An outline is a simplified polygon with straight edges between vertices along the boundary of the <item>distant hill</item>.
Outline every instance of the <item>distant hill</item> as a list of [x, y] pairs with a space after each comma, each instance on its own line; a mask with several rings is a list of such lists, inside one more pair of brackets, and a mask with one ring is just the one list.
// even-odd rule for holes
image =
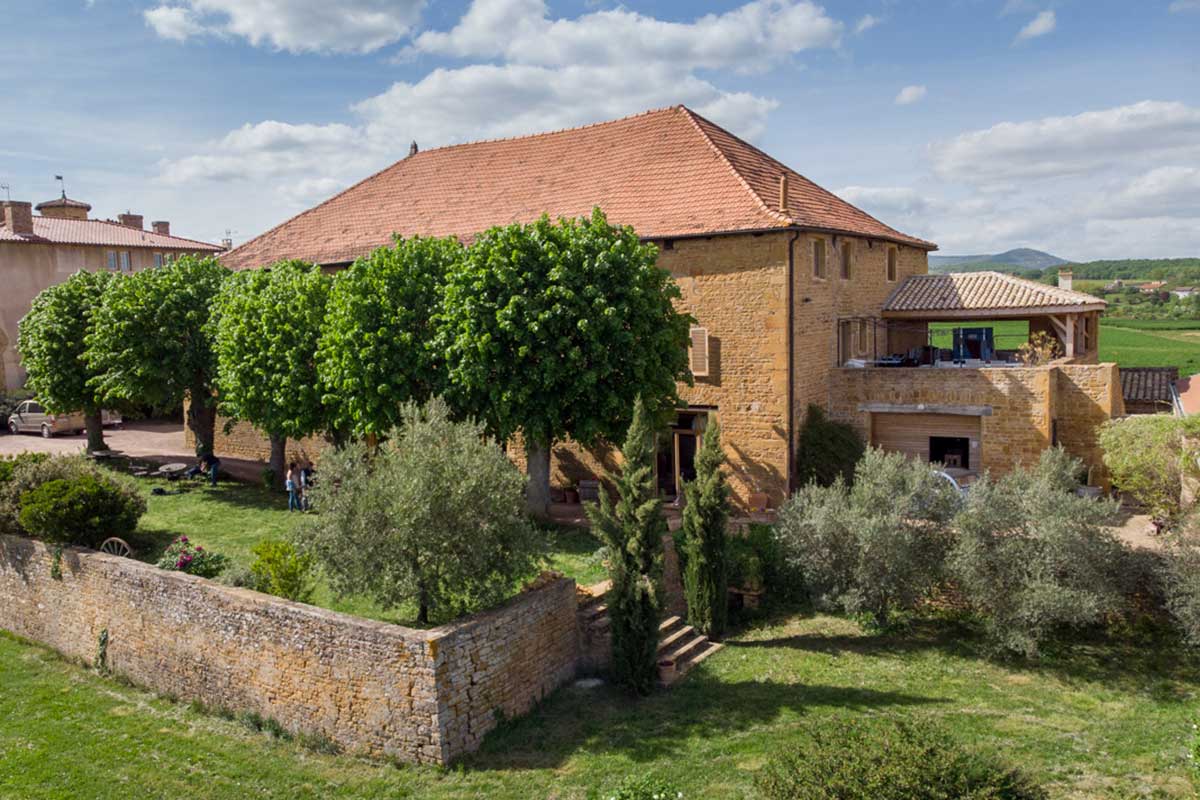
[[958, 256], [929, 255], [929, 269], [933, 273], [956, 271], [963, 272], [992, 270], [1008, 271], [1013, 270], [1025, 271], [1034, 270], [1038, 271], [1070, 263], [1066, 260], [1045, 252], [1027, 248], [1019, 248], [996, 254], [989, 254]]

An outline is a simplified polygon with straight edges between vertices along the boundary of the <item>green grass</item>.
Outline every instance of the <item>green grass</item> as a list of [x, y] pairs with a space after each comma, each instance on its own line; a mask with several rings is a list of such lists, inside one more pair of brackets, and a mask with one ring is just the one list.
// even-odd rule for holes
[[[225, 555], [234, 563], [247, 567], [253, 562], [252, 547], [265, 538], [282, 538], [293, 533], [306, 515], [287, 511], [286, 494], [254, 485], [222, 481], [214, 488], [205, 483], [182, 481], [171, 483], [156, 479], [138, 479], [146, 493], [148, 507], [131, 542], [139, 559], [153, 563], [177, 536], [186, 535], [190, 542]], [[587, 529], [565, 526], [547, 526], [542, 529], [547, 541], [546, 568], [558, 570], [586, 586], [604, 578], [602, 566], [593, 556], [600, 545]], [[417, 609], [404, 606], [394, 609], [384, 609], [369, 599], [361, 597], [336, 598], [325, 579], [317, 582], [312, 604], [334, 610], [392, 623], [412, 625]], [[152, 495], [151, 489], [157, 486], [181, 494]]]
[[1101, 324], [1106, 327], [1135, 329], [1140, 330], [1200, 330], [1200, 319], [1140, 319], [1113, 317], [1104, 317]]
[[934, 346], [948, 349], [953, 346], [953, 330], [957, 328], [989, 327], [993, 329], [994, 346], [998, 349], [1015, 350], [1028, 340], [1029, 326], [1028, 321], [1018, 320], [1002, 320], [1004, 321], [956, 322], [933, 322], [928, 325], [931, 337], [930, 343]]
[[1181, 321], [1129, 320], [1111, 320], [1106, 318], [1101, 321], [1099, 357], [1102, 362], [1112, 361], [1124, 367], [1177, 366], [1182, 377], [1200, 372], [1200, 329], [1178, 326]]
[[973, 635], [945, 624], [921, 623], [907, 633], [872, 637], [846, 619], [786, 614], [731, 637], [726, 647], [671, 690], [637, 701], [612, 688], [560, 690], [529, 716], [507, 723], [485, 740], [482, 750], [452, 770], [397, 766], [341, 755], [322, 755], [222, 718], [171, 703], [60, 660], [43, 649], [0, 636], [0, 798], [177, 798], [461, 798], [591, 800], [630, 774], [660, 776], [677, 782], [689, 798], [752, 798], [754, 778], [771, 754], [820, 717], [877, 714], [939, 722], [961, 742], [998, 753], [1045, 783], [1054, 798], [1194, 797], [1186, 751], [1198, 718], [1199, 661], [1169, 641], [1093, 641], [1062, 648], [1037, 665], [990, 661], [981, 655]]

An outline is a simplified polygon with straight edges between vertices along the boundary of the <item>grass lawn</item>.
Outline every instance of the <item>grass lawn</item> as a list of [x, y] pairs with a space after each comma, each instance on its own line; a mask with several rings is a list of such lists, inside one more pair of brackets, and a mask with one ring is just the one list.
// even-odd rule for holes
[[1177, 366], [1182, 377], [1200, 372], [1200, 321], [1176, 320], [1139, 320], [1102, 318], [1100, 330], [1100, 358], [1101, 362], [1112, 361], [1127, 367], [1160, 366]]
[[612, 688], [560, 690], [531, 715], [507, 724], [487, 739], [482, 750], [451, 770], [397, 766], [340, 755], [321, 755], [226, 720], [148, 694], [63, 661], [40, 647], [0, 638], [0, 797], [175, 798], [462, 798], [591, 800], [630, 774], [658, 775], [676, 781], [690, 798], [754, 798], [753, 779], [769, 757], [814, 720], [832, 715], [885, 714], [940, 722], [960, 741], [1000, 753], [1045, 783], [1055, 798], [1195, 797], [1186, 752], [1199, 712], [1200, 661], [1167, 642], [1079, 643], [1035, 665], [989, 662], [965, 632], [926, 622], [903, 635], [869, 636], [844, 618], [785, 614], [742, 632], [673, 689], [636, 702]]
[[1003, 321], [957, 322], [933, 322], [928, 325], [931, 336], [930, 343], [934, 346], [948, 349], [953, 347], [953, 329], [958, 328], [986, 327], [992, 328], [995, 349], [1015, 350], [1028, 340], [1029, 326], [1027, 321], [1019, 320], [1001, 320]]
[[[214, 489], [206, 483], [181, 482], [171, 483], [157, 479], [138, 479], [146, 493], [148, 508], [132, 541], [138, 559], [154, 562], [175, 537], [186, 535], [191, 542], [227, 556], [235, 563], [247, 567], [255, 560], [251, 549], [262, 539], [280, 538], [294, 531], [304, 518], [303, 514], [287, 511], [285, 494], [254, 485], [222, 481]], [[592, 557], [600, 543], [585, 529], [563, 526], [542, 528], [547, 540], [546, 568], [560, 571], [586, 586], [604, 578], [602, 566]], [[411, 625], [416, 608], [383, 609], [367, 598], [335, 598], [325, 580], [319, 580], [313, 600], [315, 605], [383, 621]], [[153, 495], [151, 489], [157, 486], [172, 492], [181, 489], [181, 494]]]

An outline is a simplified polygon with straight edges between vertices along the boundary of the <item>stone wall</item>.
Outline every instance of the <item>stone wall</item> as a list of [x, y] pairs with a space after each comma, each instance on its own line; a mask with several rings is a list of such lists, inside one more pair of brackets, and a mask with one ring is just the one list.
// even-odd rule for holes
[[499, 608], [439, 628], [420, 630], [362, 619], [87, 550], [69, 548], [64, 555], [61, 580], [50, 578], [51, 552], [44, 544], [28, 539], [0, 535], [0, 627], [86, 662], [94, 660], [102, 630], [108, 635], [106, 664], [112, 671], [157, 692], [277, 719], [287, 730], [323, 734], [352, 752], [424, 763], [446, 763], [475, 748], [497, 721], [497, 710], [510, 717], [526, 712], [540, 699], [574, 675], [578, 651], [574, 581], [549, 579]]
[[1117, 365], [1058, 364], [1031, 368], [942, 369], [924, 368], [894, 369], [837, 369], [831, 377], [831, 417], [852, 423], [868, 441], [871, 434], [871, 414], [862, 408], [862, 404], [987, 406], [991, 413], [981, 416], [980, 469], [1002, 474], [1017, 466], [1033, 464], [1054, 439], [1093, 470], [1093, 479], [1097, 485], [1108, 485], [1096, 436], [1100, 423], [1123, 413]]

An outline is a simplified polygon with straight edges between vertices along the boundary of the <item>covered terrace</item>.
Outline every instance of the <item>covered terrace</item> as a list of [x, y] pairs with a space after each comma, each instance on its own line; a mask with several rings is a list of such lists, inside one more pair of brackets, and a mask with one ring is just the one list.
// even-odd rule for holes
[[1056, 358], [1063, 363], [1097, 363], [1099, 314], [1107, 307], [1103, 300], [1068, 288], [1048, 285], [992, 271], [910, 276], [891, 293], [878, 317], [848, 317], [839, 319], [837, 365], [852, 367], [947, 367], [966, 368], [1022, 366], [1018, 353], [1025, 341], [1043, 331], [1057, 342]]

